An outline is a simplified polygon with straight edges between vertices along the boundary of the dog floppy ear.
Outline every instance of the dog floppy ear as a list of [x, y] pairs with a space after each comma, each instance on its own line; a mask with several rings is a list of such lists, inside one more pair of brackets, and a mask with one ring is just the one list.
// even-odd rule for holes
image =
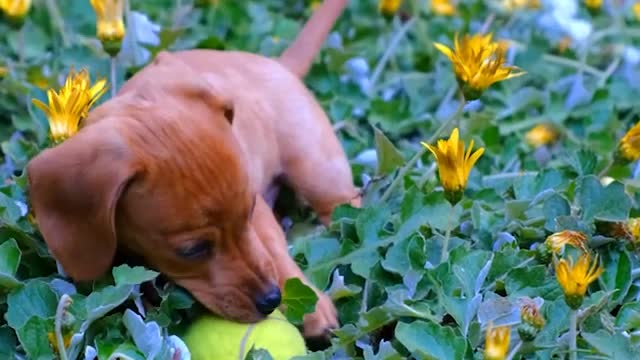
[[[214, 111], [222, 111], [225, 118], [229, 124], [233, 124], [234, 116], [234, 107], [230, 97], [227, 96], [228, 90], [222, 87], [223, 82], [215, 75], [211, 73], [204, 73], [197, 72], [178, 57], [166, 51], [160, 51], [153, 61], [153, 65], [157, 74], [166, 73], [166, 76], [154, 76], [153, 83], [148, 87], [156, 90], [163, 87], [158, 82], [165, 82], [164, 87], [169, 90], [191, 100], [195, 99], [202, 102], [208, 106]], [[146, 92], [143, 96], [150, 96]]]
[[79, 281], [94, 280], [110, 269], [116, 249], [115, 214], [118, 201], [126, 186], [135, 174], [132, 155], [120, 134], [113, 128], [105, 126], [99, 122], [85, 128], [61, 144], [40, 153], [29, 162], [26, 170], [29, 182], [29, 198], [41, 232], [52, 254], [73, 279]]

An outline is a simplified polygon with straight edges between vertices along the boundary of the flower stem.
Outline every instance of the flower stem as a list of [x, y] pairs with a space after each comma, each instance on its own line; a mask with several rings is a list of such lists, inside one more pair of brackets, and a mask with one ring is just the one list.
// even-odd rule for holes
[[415, 16], [408, 21], [395, 33], [391, 39], [389, 44], [373, 71], [370, 80], [369, 91], [368, 91], [371, 96], [372, 91], [375, 87], [375, 85], [379, 79], [386, 65], [395, 51], [401, 39], [405, 37], [406, 34], [410, 28], [417, 21]]
[[446, 262], [448, 259], [448, 246], [450, 238], [451, 232], [451, 217], [453, 216], [453, 212], [454, 206], [452, 206], [449, 213], [447, 220], [447, 228], [443, 242], [440, 261], [442, 263]]
[[570, 359], [573, 360], [577, 360], [577, 319], [578, 311], [572, 309], [570, 315], [569, 337], [569, 341]]
[[117, 71], [116, 67], [117, 63], [115, 55], [110, 58], [110, 67], [111, 87], [111, 96], [112, 98], [116, 96], [117, 92]]
[[18, 35], [19, 39], [18, 48], [18, 61], [20, 66], [24, 66], [25, 56], [25, 30], [23, 25], [19, 30]]
[[56, 312], [54, 324], [54, 328], [58, 351], [61, 360], [68, 360], [68, 355], [67, 355], [63, 337], [62, 332], [62, 319], [67, 307], [72, 303], [72, 299], [66, 294], [63, 294], [61, 297], [57, 307]]
[[[380, 202], [384, 202], [388, 200], [393, 191], [402, 181], [406, 175], [420, 158], [425, 154], [427, 150], [425, 147], [422, 147], [400, 170], [397, 176], [389, 186], [380, 198]], [[444, 121], [436, 131], [431, 136], [427, 141], [427, 143], [433, 143], [445, 129], [449, 126], [451, 122], [459, 117], [462, 113], [465, 105], [465, 101], [461, 101], [454, 115]]]
[[506, 360], [512, 360], [514, 357], [518, 352], [522, 346], [523, 343], [520, 341], [515, 345], [511, 351], [507, 356], [505, 359]]
[[55, 0], [46, 0], [45, 4], [49, 13], [50, 18], [54, 27], [56, 27], [59, 33], [62, 40], [63, 46], [65, 48], [69, 46], [69, 40], [66, 32], [64, 28], [65, 27], [63, 18], [57, 5]]

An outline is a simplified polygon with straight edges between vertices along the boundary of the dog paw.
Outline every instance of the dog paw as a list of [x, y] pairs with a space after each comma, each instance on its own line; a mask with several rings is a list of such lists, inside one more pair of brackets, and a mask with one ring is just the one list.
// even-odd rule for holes
[[337, 311], [331, 299], [325, 294], [321, 292], [317, 292], [319, 298], [317, 303], [315, 312], [305, 315], [304, 322], [304, 336], [307, 338], [328, 338], [331, 330], [338, 327]]

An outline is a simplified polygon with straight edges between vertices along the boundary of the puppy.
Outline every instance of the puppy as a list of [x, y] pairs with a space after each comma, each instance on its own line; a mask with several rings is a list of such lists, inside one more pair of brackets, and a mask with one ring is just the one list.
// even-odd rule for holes
[[[147, 265], [160, 271], [188, 291], [208, 309], [226, 318], [241, 322], [258, 322], [280, 306], [282, 285], [288, 278], [297, 277], [310, 284], [288, 253], [286, 238], [263, 195], [272, 192], [275, 180], [284, 178], [302, 199], [307, 201], [326, 225], [335, 206], [347, 202], [359, 207], [358, 193], [353, 184], [350, 166], [325, 113], [301, 81], [337, 18], [346, 6], [347, 0], [326, 0], [314, 13], [290, 47], [276, 60], [244, 52], [197, 50], [159, 54], [154, 61], [124, 84], [117, 96], [91, 111], [82, 129], [64, 143], [44, 151], [31, 160], [27, 167], [30, 200], [42, 234], [53, 255], [72, 278], [78, 281], [94, 280], [110, 270], [116, 249], [142, 257]], [[330, 299], [316, 288], [319, 298], [315, 312], [305, 317], [304, 334], [308, 337], [321, 336], [337, 325], [336, 311]]]

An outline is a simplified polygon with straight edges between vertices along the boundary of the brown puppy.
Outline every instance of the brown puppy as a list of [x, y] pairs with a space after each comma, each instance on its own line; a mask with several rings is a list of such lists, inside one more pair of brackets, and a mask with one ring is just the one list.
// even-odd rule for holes
[[[263, 195], [269, 192], [276, 178], [284, 177], [326, 224], [335, 206], [349, 202], [358, 206], [359, 200], [348, 162], [324, 112], [300, 79], [307, 71], [347, 0], [326, 0], [313, 15], [292, 45], [278, 61], [247, 53], [198, 50], [162, 54], [125, 84], [117, 96], [91, 111], [83, 129], [67, 141], [36, 156], [28, 165], [29, 195], [42, 233], [53, 255], [72, 278], [82, 281], [95, 279], [109, 270], [117, 247], [143, 257], [148, 265], [162, 272], [189, 291], [211, 311], [236, 321], [253, 322], [263, 318], [280, 305], [280, 289], [286, 279], [296, 276], [308, 281], [288, 254], [286, 239]], [[320, 298], [315, 312], [305, 317], [305, 336], [318, 336], [337, 324], [335, 309], [330, 299], [318, 290]]]

